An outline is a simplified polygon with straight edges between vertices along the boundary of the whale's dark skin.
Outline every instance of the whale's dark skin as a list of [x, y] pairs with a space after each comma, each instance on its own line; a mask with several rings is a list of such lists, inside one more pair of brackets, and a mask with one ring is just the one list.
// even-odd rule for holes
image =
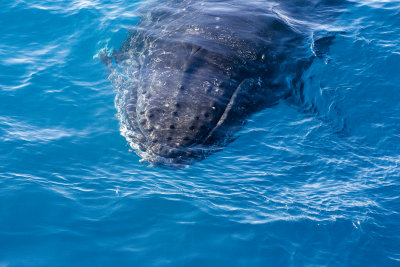
[[[230, 142], [249, 116], [262, 109], [275, 105], [282, 99], [291, 95], [300, 82], [301, 74], [310, 63], [314, 53], [310, 50], [310, 39], [314, 30], [313, 25], [328, 21], [333, 12], [327, 12], [333, 5], [338, 6], [337, 1], [296, 0], [272, 1], [245, 1], [241, 0], [211, 1], [168, 0], [149, 3], [140, 13], [140, 19], [118, 51], [114, 52], [112, 56], [102, 55], [102, 59], [110, 68], [110, 79], [117, 91], [116, 105], [119, 111], [123, 133], [140, 156], [153, 163], [163, 165], [185, 165], [201, 159]], [[329, 43], [331, 39], [325, 38], [321, 43]]]

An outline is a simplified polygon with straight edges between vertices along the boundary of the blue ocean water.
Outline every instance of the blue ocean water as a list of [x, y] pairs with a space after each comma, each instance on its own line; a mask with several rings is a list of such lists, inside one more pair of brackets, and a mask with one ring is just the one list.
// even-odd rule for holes
[[304, 75], [304, 100], [297, 104], [286, 101], [253, 116], [235, 141], [221, 151], [187, 168], [176, 170], [150, 166], [130, 151], [126, 141], [120, 134], [114, 101], [115, 93], [107, 78], [107, 71], [96, 55], [104, 46], [118, 48], [126, 37], [128, 28], [137, 22], [136, 10], [138, 2], [89, 0], [85, 1], [10, 0], [0, 3], [0, 108], [0, 266], [129, 266], [146, 265], [287, 266], [400, 266], [400, 74], [400, 1], [363, 0], [351, 3], [334, 24], [332, 30], [339, 32], [325, 57], [316, 59]]

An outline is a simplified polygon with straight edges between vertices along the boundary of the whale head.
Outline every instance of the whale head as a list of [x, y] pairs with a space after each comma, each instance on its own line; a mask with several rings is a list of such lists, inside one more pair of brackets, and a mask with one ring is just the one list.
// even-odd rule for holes
[[236, 104], [233, 110], [233, 98], [241, 81], [237, 71], [233, 68], [236, 58], [209, 51], [198, 46], [181, 43], [168, 45], [154, 43], [138, 72], [138, 87], [134, 97], [129, 100], [126, 107], [127, 114], [134, 114], [131, 119], [143, 138], [142, 146], [150, 156], [151, 161], [157, 164], [186, 164], [194, 160], [201, 159], [218, 149], [221, 144], [229, 141], [230, 135], [226, 128], [229, 116], [239, 111]]

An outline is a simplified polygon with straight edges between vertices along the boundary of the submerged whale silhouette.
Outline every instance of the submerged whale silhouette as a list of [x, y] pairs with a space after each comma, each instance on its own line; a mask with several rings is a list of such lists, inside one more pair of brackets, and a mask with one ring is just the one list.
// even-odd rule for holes
[[334, 11], [332, 6], [339, 7], [339, 1], [291, 0], [280, 1], [206, 0], [195, 1], [187, 0], [167, 0], [165, 1], [152, 1], [139, 11], [140, 20], [121, 47], [110, 56], [105, 52], [101, 57], [110, 70], [109, 79], [117, 90], [116, 104], [121, 122], [121, 131], [134, 149], [143, 159], [159, 165], [185, 165], [204, 158], [230, 142], [249, 116], [260, 110], [277, 104], [280, 99], [287, 97], [300, 87], [302, 71], [310, 64], [313, 57], [321, 54], [326, 50], [331, 40], [330, 36], [312, 41], [312, 36], [316, 33], [315, 25], [322, 25], [331, 19], [338, 10]]

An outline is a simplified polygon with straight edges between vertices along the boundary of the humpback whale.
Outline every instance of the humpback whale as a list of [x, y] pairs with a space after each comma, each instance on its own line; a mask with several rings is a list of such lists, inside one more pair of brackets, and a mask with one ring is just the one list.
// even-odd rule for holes
[[122, 133], [139, 156], [152, 163], [163, 166], [179, 166], [191, 164], [206, 157], [231, 142], [249, 117], [257, 111], [277, 104], [280, 100], [288, 97], [301, 88], [301, 74], [315, 56], [319, 56], [324, 51], [331, 41], [330, 37], [314, 38], [316, 31], [331, 20], [340, 1], [326, 0], [283, 0], [279, 1], [241, 0], [156, 0], [148, 2], [138, 10], [139, 22], [129, 30], [128, 37], [118, 50], [111, 54], [106, 51], [100, 57], [110, 70], [109, 79], [115, 88], [117, 95], [115, 100]]

